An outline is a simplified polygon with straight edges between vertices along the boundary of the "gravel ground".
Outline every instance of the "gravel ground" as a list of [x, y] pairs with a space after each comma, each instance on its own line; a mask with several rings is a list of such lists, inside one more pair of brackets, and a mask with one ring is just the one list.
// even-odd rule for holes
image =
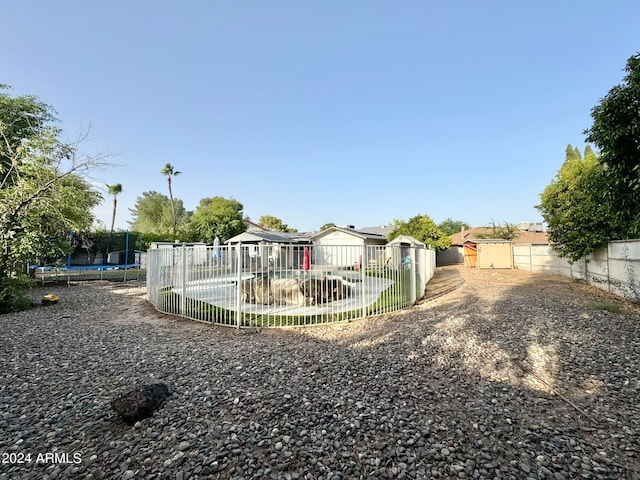
[[[142, 285], [96, 282], [34, 289], [34, 299], [51, 292], [60, 295], [60, 303], [0, 317], [0, 479], [116, 479], [169, 478], [177, 480], [212, 478], [356, 479], [361, 478], [640, 479], [640, 310], [636, 306], [583, 285], [554, 276], [534, 275], [517, 271], [480, 271], [459, 269], [465, 283], [460, 289], [401, 313], [329, 326], [282, 330], [242, 331], [205, 325], [156, 314], [144, 301]], [[139, 383], [168, 382], [177, 392], [149, 418], [128, 427], [110, 408], [111, 399]]]

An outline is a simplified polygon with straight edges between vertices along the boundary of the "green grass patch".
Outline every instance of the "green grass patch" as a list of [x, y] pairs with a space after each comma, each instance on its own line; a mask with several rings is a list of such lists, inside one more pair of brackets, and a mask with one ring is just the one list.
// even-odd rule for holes
[[181, 313], [182, 303], [182, 296], [174, 291], [172, 287], [164, 287], [159, 294], [158, 310], [166, 313], [177, 314], [186, 317], [205, 322], [226, 324], [231, 325], [236, 325], [236, 311], [222, 308], [207, 302], [187, 298], [184, 305], [185, 311]]

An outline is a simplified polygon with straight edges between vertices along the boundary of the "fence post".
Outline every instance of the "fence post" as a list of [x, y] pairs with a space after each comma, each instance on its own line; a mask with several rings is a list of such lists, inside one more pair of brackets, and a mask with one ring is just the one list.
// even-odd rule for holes
[[610, 260], [609, 262], [610, 256], [610, 242], [608, 242], [606, 248], [606, 258], [607, 278], [607, 282], [608, 292], [611, 292], [611, 288], [610, 267]]
[[411, 305], [415, 304], [417, 292], [416, 281], [416, 257], [415, 246], [410, 246], [410, 260], [411, 258], [410, 267], [410, 281], [411, 301]]
[[237, 251], [236, 266], [237, 270], [237, 274], [236, 301], [236, 325], [237, 329], [240, 329], [241, 323], [241, 304], [242, 270], [242, 245], [239, 241], [236, 245]]
[[185, 317], [186, 309], [186, 281], [187, 265], [186, 246], [183, 242], [181, 249], [181, 294], [182, 292], [181, 299], [180, 312], [181, 316]]
[[367, 247], [364, 243], [361, 247], [361, 252], [360, 259], [361, 257], [360, 266], [361, 277], [362, 293], [362, 318], [366, 318], [367, 314], [366, 295], [366, 282], [365, 265], [368, 265], [367, 254]]

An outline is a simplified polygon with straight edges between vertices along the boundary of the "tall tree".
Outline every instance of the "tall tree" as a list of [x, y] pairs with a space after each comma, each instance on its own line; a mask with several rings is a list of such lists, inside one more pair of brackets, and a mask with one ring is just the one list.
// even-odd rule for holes
[[54, 118], [53, 109], [33, 96], [12, 97], [0, 92], [0, 311], [7, 311], [15, 308], [21, 296], [18, 286], [24, 275], [24, 265], [29, 262], [43, 261], [64, 255], [68, 250], [66, 235], [70, 229], [76, 230], [89, 228], [93, 220], [92, 209], [101, 202], [101, 195], [92, 188], [86, 177], [94, 169], [106, 166], [106, 155], [88, 156], [78, 153], [80, 144], [86, 135], [71, 143], [60, 141], [60, 129], [50, 123]]
[[173, 234], [175, 237], [177, 230], [177, 219], [175, 205], [172, 192], [172, 177], [177, 176], [182, 173], [174, 169], [173, 165], [167, 163], [161, 171], [161, 174], [167, 176], [167, 180], [169, 193], [169, 198], [170, 198], [173, 216]]
[[604, 173], [607, 177], [607, 184], [610, 190], [604, 193], [605, 199], [611, 206], [611, 213], [615, 221], [617, 233], [629, 238], [636, 238], [640, 236], [640, 166], [640, 52], [628, 59], [622, 84], [614, 86], [602, 100], [591, 111], [593, 125], [585, 131], [587, 141], [593, 143], [598, 149], [599, 162], [604, 166]]
[[119, 183], [112, 185], [107, 185], [108, 192], [113, 198], [113, 209], [111, 227], [110, 232], [113, 233], [115, 224], [117, 205], [117, 196], [122, 192], [123, 188], [121, 184]]
[[565, 162], [554, 179], [541, 194], [541, 203], [538, 207], [548, 225], [550, 238], [556, 243], [556, 249], [571, 260], [576, 260], [605, 246], [611, 240], [640, 237], [640, 144], [640, 53], [628, 59], [622, 84], [613, 87], [591, 112], [593, 123], [585, 132], [587, 141], [597, 146], [597, 155], [588, 147], [581, 159], [579, 153], [570, 155], [568, 146]]
[[470, 229], [472, 227], [467, 223], [460, 220], [455, 220], [448, 218], [438, 224], [438, 228], [442, 231], [447, 235], [452, 235], [460, 232], [463, 227], [466, 229]]
[[175, 240], [174, 227], [174, 219], [173, 212], [176, 212], [178, 229], [177, 233], [183, 233], [183, 227], [188, 223], [189, 213], [184, 208], [182, 200], [175, 198], [173, 204], [167, 196], [154, 191], [143, 192], [142, 196], [138, 197], [134, 206], [130, 210], [132, 217], [130, 224], [132, 230], [147, 234], [164, 235], [168, 241], [173, 234], [171, 240]]
[[424, 243], [429, 247], [441, 250], [448, 248], [451, 244], [451, 240], [444, 232], [440, 230], [432, 219], [427, 215], [418, 215], [413, 217], [407, 222], [400, 220], [397, 221], [397, 226], [389, 235], [389, 241], [401, 235], [408, 235]]
[[260, 218], [258, 223], [263, 227], [273, 231], [280, 232], [291, 233], [295, 233], [299, 230], [293, 228], [289, 228], [288, 225], [284, 224], [282, 220], [273, 216], [265, 215]]
[[235, 199], [227, 199], [223, 197], [218, 196], [210, 198], [202, 198], [191, 218], [191, 225], [199, 241], [213, 242], [216, 236], [223, 242], [236, 235], [245, 231], [247, 227], [243, 220], [243, 205]]
[[494, 220], [493, 222], [492, 220], [489, 233], [476, 233], [475, 237], [479, 239], [497, 239], [512, 240], [518, 237], [520, 233], [516, 226], [512, 223], [506, 222], [501, 225], [496, 224]]
[[572, 160], [578, 160], [582, 159], [582, 156], [578, 147], [574, 147], [570, 144], [568, 144], [565, 151], [565, 161]]
[[25, 140], [47, 134], [56, 136], [60, 130], [51, 123], [57, 120], [55, 111], [53, 107], [43, 102], [36, 96], [28, 95], [13, 97], [1, 91], [10, 90], [9, 86], [0, 84], [0, 171], [3, 175], [3, 180], [6, 180], [5, 176], [8, 171], [12, 171], [12, 164], [18, 160], [17, 152]]
[[541, 203], [536, 207], [541, 213], [548, 227], [549, 237], [557, 251], [571, 261], [575, 261], [605, 246], [610, 239], [617, 237], [620, 233], [614, 222], [614, 216], [610, 210], [611, 206], [606, 198], [609, 188], [605, 170], [591, 149], [585, 149], [584, 157], [575, 154], [574, 149], [567, 148], [565, 161], [552, 182], [546, 187], [541, 195]]

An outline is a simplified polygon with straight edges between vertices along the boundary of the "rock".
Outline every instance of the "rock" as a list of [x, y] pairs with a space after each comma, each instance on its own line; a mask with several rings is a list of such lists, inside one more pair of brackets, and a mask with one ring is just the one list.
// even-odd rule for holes
[[213, 471], [210, 466], [206, 466], [202, 468], [201, 472], [200, 472], [202, 476], [210, 475]]
[[186, 441], [184, 441], [180, 443], [177, 448], [179, 451], [183, 451], [189, 449], [191, 446], [190, 442]]
[[132, 424], [151, 415], [154, 411], [160, 407], [171, 393], [170, 387], [163, 383], [158, 383], [154, 384], [145, 384], [128, 391], [111, 401], [111, 405], [114, 411], [125, 421]]
[[[0, 377], [0, 431], [0, 453], [47, 452], [56, 446], [58, 455], [68, 454], [68, 463], [42, 465], [36, 470], [13, 464], [0, 466], [0, 479], [33, 478], [120, 480], [130, 470], [136, 479], [250, 479], [374, 478], [565, 479], [631, 479], [637, 469], [640, 393], [637, 372], [640, 363], [638, 314], [610, 314], [603, 322], [586, 306], [596, 297], [577, 284], [513, 271], [496, 273], [465, 269], [465, 286], [442, 304], [362, 321], [302, 329], [264, 330], [262, 335], [240, 335], [236, 329], [217, 328], [148, 313], [148, 322], [138, 322], [120, 284], [73, 285], [57, 306], [0, 316], [0, 363], [6, 375]], [[162, 382], [180, 389], [180, 402], [172, 401], [133, 428], [125, 428], [103, 404], [137, 384]], [[522, 378], [512, 360], [524, 351], [535, 352], [541, 360], [527, 365], [537, 375], [551, 375], [544, 367], [561, 360], [562, 367], [553, 373], [554, 386], [573, 406], [528, 374]], [[123, 376], [133, 379], [120, 392], [108, 388], [121, 383]], [[75, 451], [81, 453], [81, 463], [73, 463]], [[528, 349], [534, 343], [545, 348]]]

